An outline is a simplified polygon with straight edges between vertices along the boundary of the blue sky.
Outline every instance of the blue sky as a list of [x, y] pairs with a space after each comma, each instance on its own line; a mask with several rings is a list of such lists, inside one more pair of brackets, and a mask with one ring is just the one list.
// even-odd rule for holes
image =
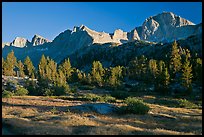
[[151, 16], [155, 15], [164, 11], [170, 11], [197, 24], [202, 22], [202, 2], [15, 2], [3, 2], [2, 7], [2, 38], [3, 42], [10, 42], [17, 36], [26, 38], [31, 41], [34, 34], [38, 34], [52, 41], [59, 33], [64, 31], [67, 29], [71, 29], [75, 26], [80, 26], [82, 23], [91, 29], [98, 31], [103, 31], [111, 33], [115, 31], [114, 30], [119, 28], [125, 31], [129, 31], [138, 26], [142, 25], [145, 19]]

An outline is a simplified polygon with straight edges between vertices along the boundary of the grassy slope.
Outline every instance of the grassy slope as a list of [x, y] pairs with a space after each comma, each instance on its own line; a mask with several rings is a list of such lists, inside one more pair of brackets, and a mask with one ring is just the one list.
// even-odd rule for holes
[[[45, 97], [24, 96], [26, 97], [13, 97], [8, 99], [4, 98], [2, 100], [2, 114], [3, 124], [10, 126], [11, 131], [17, 134], [60, 134], [64, 135], [75, 134], [89, 135], [102, 134], [115, 134], [113, 135], [124, 134], [128, 135], [137, 134], [135, 135], [142, 134], [154, 135], [157, 134], [168, 134], [172, 135], [183, 134], [202, 134], [202, 109], [196, 109], [174, 108], [156, 104], [154, 102], [149, 101], [148, 105], [152, 108], [151, 109], [148, 115], [136, 115], [132, 114], [120, 115], [115, 114], [109, 115], [101, 115], [94, 113], [90, 114], [86, 113], [68, 112], [68, 106], [79, 105], [88, 102], [78, 101], [73, 101], [56, 99]], [[155, 100], [156, 97], [152, 96], [147, 96], [143, 99]], [[97, 118], [89, 118], [88, 115], [93, 115]], [[122, 105], [119, 103], [115, 103], [115, 105]]]

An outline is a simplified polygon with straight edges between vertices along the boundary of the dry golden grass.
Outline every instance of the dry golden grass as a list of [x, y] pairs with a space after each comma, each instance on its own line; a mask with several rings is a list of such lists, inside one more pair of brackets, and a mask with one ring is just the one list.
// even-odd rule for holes
[[[22, 97], [2, 98], [2, 117], [4, 125], [9, 125], [10, 130], [16, 134], [41, 135], [84, 135], [187, 135], [195, 135], [193, 134], [202, 135], [202, 109], [196, 109], [172, 108], [164, 106], [152, 104], [148, 104], [151, 108], [150, 112], [146, 115], [138, 115], [132, 114], [120, 115], [116, 114], [108, 115], [102, 115], [94, 113], [87, 113], [67, 112], [67, 107], [82, 104], [87, 102], [77, 101], [73, 101], [56, 99], [44, 97], [24, 96], [26, 97]], [[89, 118], [88, 115], [93, 115], [97, 118]], [[53, 107], [55, 107], [56, 111], [54, 114], [52, 111]], [[152, 99], [155, 97], [147, 97]]]

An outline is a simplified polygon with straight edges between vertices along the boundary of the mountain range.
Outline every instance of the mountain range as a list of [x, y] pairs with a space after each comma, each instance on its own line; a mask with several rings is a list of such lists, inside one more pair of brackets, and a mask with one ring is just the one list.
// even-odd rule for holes
[[[17, 59], [24, 60], [26, 56], [29, 56], [33, 62], [36, 67], [42, 55], [43, 54], [49, 56], [53, 59], [58, 63], [62, 62], [65, 58], [70, 57], [74, 59], [78, 58], [78, 56], [84, 54], [88, 54], [89, 49], [95, 49], [96, 54], [102, 48], [107, 50], [111, 50], [115, 47], [120, 48], [126, 46], [123, 50], [123, 54], [126, 53], [127, 48], [129, 44], [149, 45], [154, 48], [159, 44], [164, 45], [170, 43], [175, 40], [181, 41], [181, 43], [186, 43], [184, 44], [189, 45], [189, 39], [193, 39], [195, 45], [190, 45], [189, 49], [197, 51], [202, 57], [202, 23], [198, 24], [195, 24], [188, 20], [176, 15], [171, 12], [164, 12], [147, 18], [141, 26], [133, 28], [130, 32], [125, 32], [120, 29], [115, 30], [113, 33], [99, 32], [91, 29], [84, 25], [79, 26], [75, 26], [72, 30], [68, 29], [61, 33], [52, 40], [49, 40], [39, 35], [34, 35], [31, 41], [25, 38], [17, 37], [11, 42], [2, 43], [2, 56], [5, 58], [9, 52], [13, 50]], [[148, 48], [147, 52], [152, 53], [152, 48]], [[146, 50], [146, 46], [141, 46], [142, 50]], [[138, 51], [137, 54], [135, 52], [135, 56], [140, 54]], [[119, 52], [117, 56], [120, 56]], [[194, 46], [193, 48], [190, 46]]]

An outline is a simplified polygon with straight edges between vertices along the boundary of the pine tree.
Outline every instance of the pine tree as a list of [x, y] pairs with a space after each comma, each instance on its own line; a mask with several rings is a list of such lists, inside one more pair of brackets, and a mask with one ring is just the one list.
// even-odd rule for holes
[[3, 56], [2, 58], [2, 75], [4, 75], [4, 68], [3, 70], [5, 62]]
[[46, 70], [47, 61], [44, 55], [45, 54], [43, 54], [40, 60], [38, 67], [39, 78], [44, 79], [42, 78], [46, 78], [45, 70]]
[[35, 69], [31, 60], [29, 57], [30, 56], [27, 56], [24, 61], [24, 69], [25, 75], [27, 75], [31, 78], [33, 74], [34, 76], [35, 71], [34, 73]]
[[143, 78], [145, 73], [146, 75], [147, 65], [147, 58], [143, 55], [142, 55], [139, 60], [139, 66], [140, 74]]
[[129, 78], [133, 79], [142, 80], [146, 80], [147, 70], [147, 58], [143, 55], [138, 58], [136, 56], [135, 59], [131, 61], [130, 62], [127, 69], [127, 74]]
[[22, 62], [20, 61], [22, 60], [19, 60], [17, 66], [19, 70], [19, 76], [21, 77], [25, 77], [24, 70], [24, 66]]
[[122, 70], [122, 67], [120, 66], [115, 66], [117, 67], [110, 68], [110, 70], [111, 74], [109, 78], [109, 82], [110, 86], [115, 87], [117, 87], [121, 85]]
[[4, 75], [10, 76], [14, 76], [15, 74], [14, 69], [17, 64], [17, 60], [14, 54], [14, 53], [13, 49], [10, 53], [9, 52], [4, 63], [3, 69]]
[[164, 91], [167, 91], [168, 87], [168, 86], [170, 83], [170, 75], [166, 66], [164, 62], [162, 61], [163, 60], [159, 61], [159, 66], [158, 73], [156, 78], [155, 85], [156, 89], [160, 91], [161, 89], [164, 93]]
[[88, 73], [86, 79], [87, 83], [90, 84], [92, 83], [92, 79], [91, 74]]
[[71, 66], [71, 64], [69, 59], [70, 58], [66, 59], [62, 65], [61, 64], [59, 68], [62, 70], [66, 77], [66, 80], [69, 81], [73, 72], [73, 70]]
[[196, 58], [195, 62], [194, 71], [195, 80], [199, 83], [202, 84], [202, 59], [200, 58]]
[[163, 77], [162, 82], [162, 86], [166, 88], [167, 88], [170, 83], [170, 73], [169, 75], [168, 70], [169, 69], [165, 68], [162, 74], [162, 79]]
[[56, 76], [56, 81], [54, 89], [55, 89], [54, 95], [60, 96], [58, 95], [64, 95], [70, 92], [70, 90], [69, 86], [66, 81], [66, 77], [63, 72], [59, 69], [58, 68], [57, 78]]
[[179, 49], [177, 44], [175, 40], [172, 46], [172, 49], [170, 59], [170, 68], [173, 78], [175, 78], [177, 72], [178, 73], [180, 71], [182, 66], [181, 61], [181, 55], [179, 53]]
[[92, 69], [91, 73], [92, 77], [92, 81], [98, 85], [98, 86], [102, 86], [103, 82], [104, 70], [102, 64], [101, 65], [100, 61], [94, 61], [92, 65]]
[[48, 63], [49, 68], [50, 66], [51, 74], [51, 79], [52, 81], [56, 81], [57, 73], [57, 63], [53, 60], [51, 59]]
[[193, 76], [192, 73], [192, 65], [190, 63], [190, 52], [187, 48], [186, 53], [185, 62], [184, 62], [182, 70], [182, 75], [181, 79], [182, 81], [182, 85], [187, 88], [190, 88], [191, 86]]
[[148, 71], [149, 69], [149, 75], [150, 81], [155, 81], [156, 78], [158, 73], [157, 61], [153, 59], [150, 59], [149, 62]]
[[128, 77], [132, 79], [137, 79], [139, 74], [139, 65], [137, 64], [139, 64], [137, 56], [134, 60], [130, 61], [130, 62], [127, 69]]
[[65, 83], [66, 85], [66, 78], [64, 74], [61, 70], [58, 70], [57, 79], [57, 84], [56, 82], [57, 86], [59, 86], [60, 87], [64, 85]]
[[160, 60], [159, 63], [158, 69], [158, 73], [161, 74], [162, 73], [164, 68], [165, 68], [165, 64], [163, 60]]

